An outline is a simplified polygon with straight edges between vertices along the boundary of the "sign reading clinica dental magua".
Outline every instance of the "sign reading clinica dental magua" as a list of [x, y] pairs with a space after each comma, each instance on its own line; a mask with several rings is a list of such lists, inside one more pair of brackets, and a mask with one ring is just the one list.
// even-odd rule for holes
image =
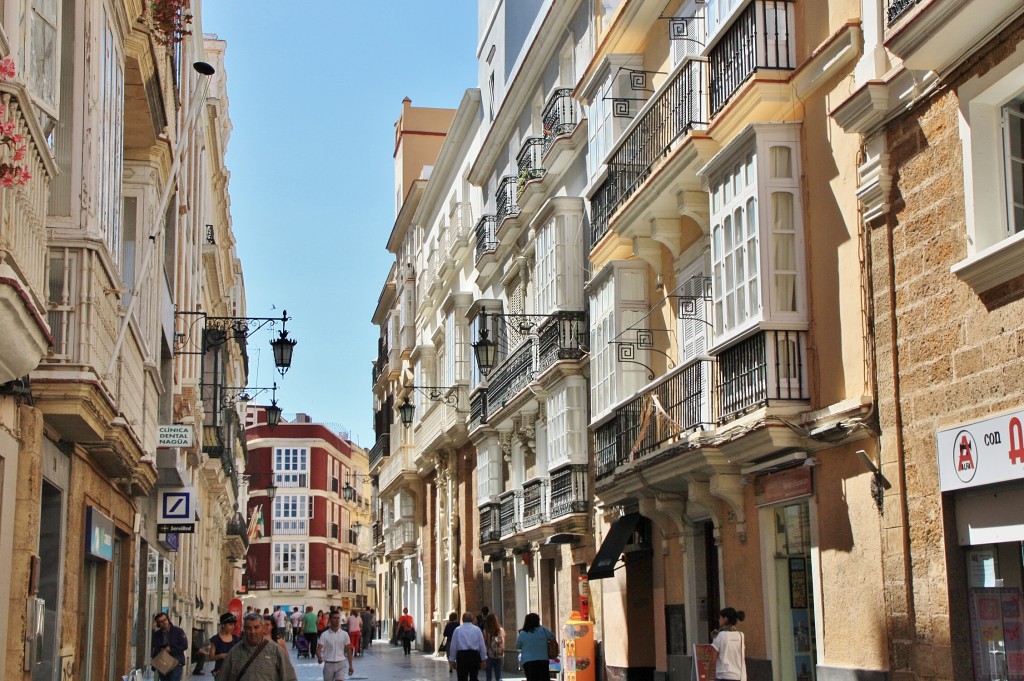
[[941, 491], [951, 491], [1024, 478], [1024, 409], [953, 427], [937, 432], [938, 465]]
[[186, 425], [162, 425], [158, 427], [158, 447], [191, 447], [193, 439], [193, 431], [192, 426]]

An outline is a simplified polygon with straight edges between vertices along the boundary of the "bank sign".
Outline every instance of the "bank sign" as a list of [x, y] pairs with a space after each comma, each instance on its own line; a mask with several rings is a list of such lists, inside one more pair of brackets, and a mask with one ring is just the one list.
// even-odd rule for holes
[[937, 432], [938, 463], [941, 491], [951, 491], [977, 487], [1011, 480], [1024, 479], [1024, 409], [951, 428]]

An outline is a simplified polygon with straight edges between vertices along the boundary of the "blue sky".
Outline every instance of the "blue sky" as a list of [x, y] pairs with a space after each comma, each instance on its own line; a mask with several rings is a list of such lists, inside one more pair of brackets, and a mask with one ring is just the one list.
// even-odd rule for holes
[[[472, 0], [402, 0], [386, 3], [345, 0], [301, 0], [289, 6], [258, 0], [203, 0], [203, 30], [227, 41], [226, 66], [232, 133], [227, 149], [233, 226], [245, 279], [249, 317], [277, 316], [287, 308], [289, 334], [298, 340], [291, 370], [279, 381], [278, 400], [286, 415], [308, 412], [314, 419], [350, 431], [353, 440], [368, 448], [373, 445], [371, 375], [378, 333], [370, 320], [393, 257], [384, 248], [394, 220], [393, 125], [407, 95], [415, 106], [456, 108], [465, 89], [476, 86], [476, 2]], [[250, 340], [250, 386], [271, 386], [276, 378], [267, 332], [260, 332]], [[268, 395], [260, 395], [256, 403], [270, 402]]]

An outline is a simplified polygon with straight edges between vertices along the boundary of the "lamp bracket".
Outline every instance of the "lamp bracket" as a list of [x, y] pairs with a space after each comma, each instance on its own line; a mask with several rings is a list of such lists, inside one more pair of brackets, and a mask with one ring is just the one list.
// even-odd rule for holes
[[[244, 340], [263, 328], [268, 327], [273, 330], [279, 322], [282, 332], [286, 332], [286, 322], [291, 319], [285, 310], [280, 317], [255, 317], [209, 316], [205, 311], [175, 311], [175, 317], [183, 319], [184, 327], [183, 331], [175, 333], [174, 355], [203, 355], [209, 350], [224, 345], [229, 338]], [[197, 338], [196, 330], [202, 331]]]
[[439, 402], [444, 402], [451, 406], [457, 406], [459, 401], [459, 389], [467, 387], [462, 384], [457, 384], [450, 386], [432, 386], [412, 385], [407, 387], [419, 392], [429, 400]]

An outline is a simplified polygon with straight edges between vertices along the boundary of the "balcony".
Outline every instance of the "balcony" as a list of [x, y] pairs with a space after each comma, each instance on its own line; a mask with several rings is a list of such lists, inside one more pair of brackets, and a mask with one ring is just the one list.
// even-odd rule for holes
[[485, 256], [494, 254], [498, 247], [498, 241], [496, 235], [497, 217], [494, 215], [483, 215], [478, 221], [474, 229], [476, 236], [476, 255], [475, 260], [478, 265]]
[[543, 178], [545, 171], [542, 161], [543, 153], [545, 149], [545, 137], [529, 137], [525, 141], [517, 157], [517, 183], [516, 194], [517, 198], [522, 196], [527, 184], [531, 181]]
[[517, 176], [504, 176], [499, 182], [495, 195], [496, 210], [495, 219], [497, 228], [501, 229], [502, 222], [507, 218], [514, 217], [519, 214], [519, 207], [517, 202], [518, 196], [517, 186], [518, 180]]
[[896, 22], [907, 11], [919, 2], [919, 0], [889, 0], [887, 10], [887, 22], [890, 26]]
[[487, 423], [487, 388], [476, 390], [471, 397], [470, 406], [470, 420], [469, 427], [471, 430]]
[[46, 312], [44, 305], [47, 295], [46, 280], [47, 240], [45, 220], [51, 179], [57, 174], [45, 139], [29, 104], [29, 97], [23, 87], [15, 83], [1, 82], [0, 87], [0, 103], [4, 107], [2, 121], [14, 125], [10, 137], [21, 136], [25, 157], [16, 164], [27, 170], [31, 177], [24, 185], [15, 185], [0, 189], [0, 252], [5, 254], [0, 266], [0, 328], [5, 329], [4, 342], [0, 350], [0, 384], [20, 378], [36, 367], [47, 352], [50, 340], [43, 318]]
[[522, 490], [511, 490], [504, 493], [500, 496], [500, 507], [499, 511], [500, 523], [500, 537], [506, 537], [516, 533], [521, 530], [522, 524], [521, 506], [522, 498]]
[[696, 360], [677, 368], [616, 409], [612, 418], [595, 430], [596, 449], [596, 477], [600, 479], [612, 474], [622, 464], [640, 459], [684, 438], [688, 433], [711, 426], [710, 394], [711, 363], [706, 360]]
[[307, 587], [307, 574], [284, 573], [282, 574], [274, 574], [272, 577], [272, 588], [276, 590], [305, 590]]
[[559, 361], [566, 360], [579, 361], [585, 354], [584, 349], [589, 342], [589, 317], [587, 311], [560, 311], [553, 314], [538, 326], [539, 362], [538, 373], [542, 373]]
[[500, 513], [501, 507], [500, 503], [488, 503], [479, 507], [480, 530], [480, 543], [482, 550], [485, 545], [495, 543], [499, 541], [501, 536], [501, 518]]
[[226, 523], [225, 535], [226, 543], [230, 545], [231, 550], [231, 554], [241, 557], [244, 553], [249, 544], [247, 528], [244, 520], [241, 514], [237, 512]]
[[527, 529], [538, 526], [547, 521], [547, 512], [546, 496], [548, 479], [535, 479], [523, 485], [522, 500], [522, 529]]
[[573, 514], [585, 514], [589, 512], [590, 500], [587, 491], [587, 466], [583, 464], [573, 464], [552, 472], [550, 476], [550, 519], [555, 520]]
[[544, 140], [543, 153], [546, 153], [560, 136], [572, 134], [577, 126], [579, 119], [579, 110], [577, 104], [571, 97], [572, 88], [561, 88], [554, 91], [548, 101], [542, 113], [542, 121], [544, 129]]
[[635, 122], [623, 136], [610, 155], [607, 163], [608, 177], [591, 199], [593, 216], [591, 245], [596, 244], [605, 233], [611, 218], [618, 210], [650, 177], [654, 168], [689, 131], [707, 124], [706, 62], [702, 60], [688, 60], [655, 96], [647, 103]]
[[760, 69], [775, 69], [790, 70], [795, 68], [795, 50], [791, 32], [794, 24], [791, 4], [793, 0], [754, 0], [739, 16], [712, 48], [709, 54], [710, 68], [709, 78], [710, 108], [712, 115], [717, 114], [744, 82]]
[[384, 531], [384, 543], [385, 553], [389, 555], [396, 555], [400, 553], [412, 552], [418, 548], [418, 543], [416, 527], [412, 520], [403, 520], [397, 522], [393, 525]]
[[805, 401], [809, 399], [806, 381], [806, 331], [781, 331], [767, 330], [753, 335], [717, 354], [717, 392], [718, 420], [720, 424], [733, 420], [752, 410], [780, 401]]
[[537, 373], [534, 364], [534, 348], [532, 340], [527, 339], [510, 356], [491, 372], [488, 378], [488, 405], [491, 412], [499, 410], [528, 385], [533, 381]]
[[369, 453], [368, 461], [370, 469], [374, 469], [384, 458], [390, 455], [390, 435], [386, 433], [379, 436]]

